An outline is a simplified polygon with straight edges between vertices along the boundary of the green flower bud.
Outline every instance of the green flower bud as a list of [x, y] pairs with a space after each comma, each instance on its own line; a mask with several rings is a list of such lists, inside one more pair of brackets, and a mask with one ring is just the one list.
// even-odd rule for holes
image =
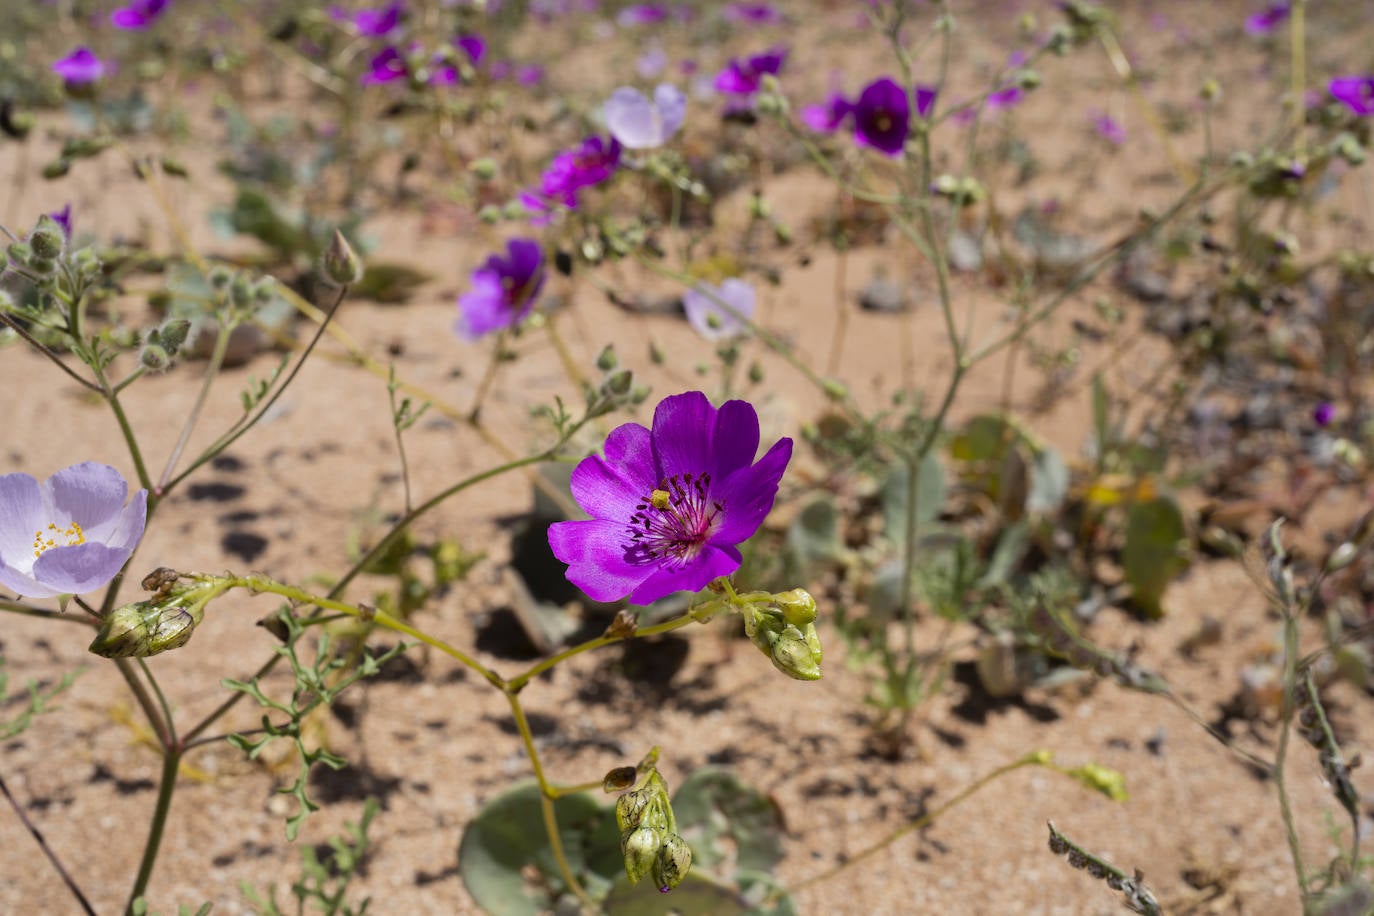
[[49, 258], [42, 258], [36, 256], [30, 259], [28, 266], [35, 273], [44, 276], [50, 275], [56, 271], [58, 263], [55, 259]]
[[47, 180], [54, 180], [65, 176], [69, 173], [71, 166], [71, 160], [65, 157], [60, 157], [44, 165], [41, 173], [43, 178]]
[[32, 249], [27, 243], [21, 242], [13, 242], [6, 249], [8, 260], [16, 265], [17, 267], [26, 268], [33, 255]]
[[1014, 76], [1014, 81], [1017, 86], [1028, 91], [1036, 89], [1042, 84], [1042, 79], [1037, 71], [1030, 69], [1023, 69], [1016, 72]]
[[180, 160], [163, 155], [160, 161], [161, 168], [164, 173], [170, 176], [184, 179], [190, 176], [185, 166]]
[[823, 657], [823, 653], [819, 635], [814, 623], [806, 625], [803, 629], [803, 636], [810, 650], [813, 661], [818, 666], [822, 663]]
[[139, 362], [145, 369], [156, 372], [164, 371], [171, 365], [171, 356], [164, 347], [156, 343], [148, 342], [143, 345], [139, 352]]
[[473, 161], [469, 166], [469, 171], [477, 178], [482, 181], [489, 181], [496, 176], [498, 168], [497, 163], [492, 159], [488, 157], [484, 157]]
[[116, 609], [103, 618], [98, 633], [88, 649], [93, 653], [108, 658], [148, 657], [169, 650], [179, 648], [187, 643], [200, 619], [200, 607], [187, 608], [177, 603], [155, 603], [146, 601], [129, 604]]
[[64, 247], [65, 237], [61, 227], [51, 216], [45, 214], [39, 220], [35, 228], [29, 235], [28, 242], [37, 258], [55, 259], [61, 256]]
[[790, 677], [800, 680], [818, 680], [822, 675], [818, 662], [813, 653], [811, 643], [798, 627], [787, 625], [773, 643], [770, 658], [777, 669]]
[[798, 587], [788, 591], [775, 594], [773, 598], [782, 612], [787, 621], [797, 627], [802, 628], [816, 620], [818, 615], [816, 600], [804, 589]]
[[264, 276], [253, 285], [252, 293], [253, 299], [259, 303], [264, 305], [270, 302], [276, 294], [276, 288], [277, 282], [275, 278], [271, 276]]
[[616, 809], [616, 817], [618, 826], [622, 835], [638, 827], [643, 814], [649, 804], [651, 797], [651, 792], [635, 790], [626, 793], [617, 798]]
[[211, 287], [216, 290], [222, 291], [228, 288], [233, 279], [233, 272], [228, 268], [222, 265], [216, 265], [208, 272], [207, 279]]
[[599, 370], [603, 372], [609, 372], [617, 368], [618, 362], [613, 345], [606, 345], [599, 354], [596, 360], [596, 365]]
[[627, 369], [620, 369], [609, 375], [601, 385], [603, 395], [610, 397], [622, 397], [630, 391], [633, 381], [633, 373]]
[[478, 217], [481, 222], [490, 225], [494, 225], [502, 219], [502, 210], [495, 205], [489, 204], [482, 207], [478, 212]]
[[248, 278], [242, 274], [234, 275], [229, 287], [229, 296], [234, 306], [241, 309], [247, 308], [251, 303], [253, 296], [253, 288]]
[[665, 893], [676, 887], [690, 870], [692, 858], [691, 848], [680, 835], [674, 833], [668, 835], [658, 850], [653, 867], [654, 880], [660, 891]]
[[189, 334], [191, 324], [189, 320], [183, 319], [174, 319], [166, 322], [156, 331], [162, 345], [170, 355], [174, 356], [184, 344]]
[[336, 230], [329, 247], [324, 253], [322, 265], [324, 274], [336, 286], [351, 286], [361, 280], [364, 270], [362, 263], [355, 251], [340, 231]]
[[622, 853], [627, 876], [632, 884], [636, 884], [647, 874], [656, 868], [659, 850], [663, 844], [661, 832], [648, 827], [640, 827], [627, 834], [622, 841]]
[[764, 370], [758, 362], [754, 362], [749, 365], [748, 374], [749, 381], [754, 384], [759, 384], [765, 379]]

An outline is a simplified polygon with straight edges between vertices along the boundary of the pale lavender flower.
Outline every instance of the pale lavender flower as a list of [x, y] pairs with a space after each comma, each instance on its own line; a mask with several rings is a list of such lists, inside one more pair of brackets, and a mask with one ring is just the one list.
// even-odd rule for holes
[[753, 535], [771, 510], [783, 474], [791, 457], [792, 441], [783, 437], [755, 463], [761, 435], [755, 408], [745, 401], [728, 401], [717, 410], [699, 390], [664, 398], [655, 410], [652, 429], [631, 422], [614, 429], [605, 441], [604, 456], [591, 455], [576, 466], [570, 481], [573, 497], [591, 519], [554, 523], [547, 532], [554, 556], [568, 565], [567, 578], [594, 600], [647, 604], [676, 591], [698, 591], [712, 581], [737, 571], [743, 559], [737, 546]]
[[770, 4], [763, 2], [733, 2], [726, 5], [722, 11], [723, 17], [729, 22], [740, 25], [766, 25], [782, 23], [783, 17]]
[[641, 92], [629, 86], [617, 88], [603, 106], [603, 115], [609, 132], [624, 147], [630, 149], [649, 149], [663, 145], [679, 130], [685, 118], [686, 96], [675, 86], [664, 82], [656, 88], [652, 102]]
[[145, 525], [147, 491], [141, 488], [126, 506], [127, 484], [115, 468], [86, 461], [59, 471], [41, 483], [28, 474], [16, 473], [0, 476], [0, 583], [24, 597], [41, 598], [90, 592], [109, 582], [126, 563], [141, 538]]
[[707, 340], [714, 341], [732, 338], [741, 334], [747, 329], [746, 320], [751, 320], [756, 308], [756, 295], [753, 287], [745, 281], [734, 277], [723, 280], [719, 287], [704, 283], [699, 283], [684, 294], [683, 303], [687, 318], [692, 327]]
[[652, 79], [661, 74], [668, 65], [668, 57], [660, 45], [654, 44], [636, 59], [636, 72], [643, 79]]
[[669, 10], [666, 5], [655, 3], [645, 3], [627, 6], [618, 15], [616, 21], [622, 27], [659, 24], [669, 19]]

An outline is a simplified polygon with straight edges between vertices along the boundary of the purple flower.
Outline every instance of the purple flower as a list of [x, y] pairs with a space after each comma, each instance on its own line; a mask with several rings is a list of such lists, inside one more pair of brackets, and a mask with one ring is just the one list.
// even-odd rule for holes
[[76, 48], [69, 54], [53, 63], [50, 68], [65, 80], [68, 85], [85, 85], [93, 83], [100, 79], [105, 73], [105, 65], [89, 47], [83, 45]]
[[1245, 31], [1252, 35], [1266, 35], [1271, 33], [1281, 24], [1288, 19], [1291, 11], [1291, 3], [1281, 0], [1270, 4], [1264, 11], [1247, 17], [1244, 24]]
[[633, 4], [623, 9], [618, 15], [616, 21], [622, 27], [657, 24], [668, 20], [669, 10], [665, 5], [653, 3]]
[[634, 604], [647, 604], [676, 591], [696, 591], [739, 568], [742, 558], [736, 546], [752, 536], [770, 511], [792, 450], [791, 438], [779, 439], [758, 462], [753, 462], [760, 442], [757, 411], [747, 401], [728, 401], [717, 410], [700, 391], [666, 397], [655, 410], [652, 431], [637, 423], [622, 424], [607, 437], [603, 456], [590, 456], [577, 465], [570, 480], [574, 498], [591, 519], [554, 523], [549, 529], [549, 543], [557, 559], [569, 565], [566, 577], [595, 601], [612, 601], [627, 598]]
[[1335, 410], [1333, 403], [1329, 401], [1322, 401], [1313, 410], [1312, 415], [1313, 419], [1317, 426], [1322, 427], [1328, 426], [1334, 418]]
[[1352, 76], [1333, 79], [1327, 86], [1332, 97], [1346, 105], [1354, 114], [1364, 116], [1374, 114], [1374, 76]]
[[454, 46], [461, 50], [467, 55], [474, 66], [479, 65], [486, 55], [486, 42], [481, 36], [473, 34], [459, 36], [454, 41]]
[[988, 94], [984, 105], [990, 110], [1003, 110], [1011, 108], [1020, 102], [1024, 94], [1022, 89], [1016, 85]]
[[1127, 136], [1124, 127], [1109, 115], [1105, 113], [1100, 112], [1089, 115], [1094, 131], [1101, 137], [1111, 143], [1118, 146], [1125, 143]]
[[166, 9], [171, 0], [134, 0], [126, 6], [115, 9], [110, 16], [110, 22], [117, 28], [128, 30], [141, 30], [152, 24]]
[[400, 0], [396, 0], [383, 8], [379, 9], [364, 8], [357, 11], [350, 16], [344, 13], [342, 18], [350, 23], [359, 35], [371, 37], [385, 37], [398, 27], [404, 10], [404, 5]]
[[855, 141], [859, 146], [867, 146], [894, 157], [903, 150], [909, 131], [910, 112], [907, 92], [894, 81], [888, 78], [881, 78], [866, 86], [852, 106], [851, 113], [854, 121]]
[[804, 106], [799, 113], [803, 123], [812, 130], [825, 133], [833, 133], [839, 128], [851, 111], [851, 104], [841, 93], [832, 93], [824, 104]]
[[737, 278], [726, 278], [719, 287], [704, 283], [699, 283], [684, 294], [683, 305], [689, 322], [696, 331], [708, 340], [715, 341], [732, 338], [743, 332], [746, 327], [745, 320], [752, 319], [755, 309], [756, 298], [754, 289], [749, 283]]
[[774, 48], [765, 52], [745, 58], [733, 58], [728, 61], [726, 68], [717, 75], [714, 86], [718, 91], [732, 95], [751, 96], [759, 90], [762, 76], [766, 74], [775, 75], [779, 73], [786, 59], [787, 51], [783, 48]]
[[458, 299], [460, 317], [455, 326], [456, 333], [471, 341], [491, 332], [513, 326], [523, 319], [532, 308], [545, 279], [544, 256], [541, 246], [534, 239], [516, 238], [507, 241], [508, 256], [492, 255], [472, 275], [472, 289]]
[[648, 149], [661, 146], [679, 130], [685, 118], [686, 96], [673, 84], [663, 83], [656, 88], [652, 102], [640, 91], [628, 86], [617, 88], [603, 106], [603, 116], [610, 133], [621, 146], [630, 149]]
[[782, 22], [782, 17], [770, 4], [762, 2], [733, 2], [726, 5], [722, 11], [723, 17], [728, 21], [735, 24], [751, 24], [755, 25], [776, 24]]
[[405, 59], [395, 47], [386, 47], [372, 58], [369, 64], [368, 72], [363, 75], [362, 82], [366, 85], [371, 85], [387, 83], [408, 77], [408, 69]]
[[115, 468], [86, 461], [59, 471], [41, 483], [24, 472], [0, 476], [0, 583], [22, 596], [40, 598], [89, 592], [109, 582], [121, 570], [142, 537], [145, 522], [147, 490], [140, 489], [126, 506], [127, 484]]
[[520, 195], [521, 202], [536, 214], [538, 223], [546, 222], [549, 202], [556, 201], [571, 209], [576, 208], [578, 190], [604, 182], [615, 172], [620, 160], [621, 144], [613, 138], [608, 140], [595, 136], [584, 139], [577, 149], [562, 152], [556, 156], [542, 175], [538, 192], [526, 191]]
[[48, 214], [62, 229], [65, 237], [70, 240], [72, 235], [71, 204], [67, 203], [61, 210], [52, 212]]

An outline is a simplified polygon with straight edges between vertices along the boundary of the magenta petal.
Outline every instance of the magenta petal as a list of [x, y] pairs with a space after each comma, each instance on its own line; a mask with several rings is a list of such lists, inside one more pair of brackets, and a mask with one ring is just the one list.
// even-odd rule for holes
[[713, 534], [713, 542], [741, 543], [753, 535], [772, 509], [781, 479], [791, 456], [793, 444], [791, 438], [783, 438], [773, 445], [763, 457], [751, 467], [744, 467], [713, 486], [713, 495], [728, 508], [720, 528]]
[[710, 470], [713, 464], [713, 452], [712, 443], [717, 412], [703, 392], [693, 391], [664, 398], [656, 408], [653, 420], [652, 437], [657, 464], [657, 477], [664, 479], [687, 473], [696, 475]]
[[60, 594], [79, 594], [93, 590], [105, 584], [117, 574], [132, 552], [128, 549], [119, 549], [97, 543], [87, 543], [68, 547], [56, 547], [48, 550], [36, 560], [33, 570], [34, 577], [47, 592], [43, 595], [32, 595], [29, 597], [48, 597]]
[[592, 456], [580, 462], [573, 472], [570, 482], [572, 493], [581, 508], [595, 518], [625, 520], [633, 514], [638, 503], [650, 494], [656, 485], [649, 430], [640, 424], [628, 423], [617, 428], [608, 436], [605, 446], [605, 458]]
[[727, 545], [706, 544], [698, 555], [681, 567], [667, 565], [651, 566], [652, 574], [628, 596], [631, 604], [645, 605], [678, 591], [698, 592], [716, 578], [730, 575], [738, 569], [742, 561], [741, 555], [735, 547]]
[[760, 432], [757, 413], [750, 403], [740, 400], [731, 400], [723, 404], [717, 413], [712, 439], [713, 449], [713, 459], [708, 469], [715, 479], [721, 480], [734, 472], [751, 464], [758, 450]]
[[549, 544], [555, 556], [568, 565], [567, 579], [594, 600], [606, 602], [620, 600], [635, 590], [657, 568], [651, 565], [631, 565], [625, 558], [626, 527], [622, 522], [595, 519], [554, 523], [548, 530]]

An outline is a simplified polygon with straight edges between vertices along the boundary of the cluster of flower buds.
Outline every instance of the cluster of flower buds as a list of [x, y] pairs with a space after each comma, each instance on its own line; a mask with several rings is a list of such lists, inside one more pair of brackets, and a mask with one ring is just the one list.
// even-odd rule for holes
[[797, 680], [818, 680], [821, 676], [822, 648], [815, 625], [818, 613], [815, 599], [805, 589], [798, 588], [775, 594], [762, 593], [757, 599], [742, 604], [741, 611], [747, 636], [772, 662], [783, 673]]
[[223, 265], [217, 265], [208, 272], [209, 284], [218, 297], [222, 297], [229, 307], [238, 313], [245, 316], [253, 314], [262, 307], [271, 302], [276, 293], [276, 279], [270, 276], [264, 276], [255, 278], [246, 272], [236, 272]]
[[30, 274], [35, 281], [41, 283], [57, 274], [59, 262], [67, 248], [67, 237], [61, 225], [50, 215], [44, 214], [25, 240], [11, 243], [0, 257], [0, 271], [7, 267]]
[[1159, 916], [1163, 912], [1152, 892], [1144, 883], [1142, 874], [1138, 870], [1131, 877], [1099, 858], [1087, 852], [1059, 832], [1053, 823], [1049, 822], [1049, 849], [1057, 856], [1067, 856], [1067, 860], [1073, 868], [1085, 871], [1095, 879], [1105, 881], [1110, 888], [1123, 894], [1127, 908], [1144, 916]]
[[[1360, 795], [1351, 778], [1351, 765], [1347, 764], [1331, 729], [1310, 668], [1294, 687], [1293, 701], [1297, 717], [1297, 730], [1306, 742], [1316, 750], [1323, 775], [1337, 800], [1357, 822], [1360, 817]], [[1358, 765], [1358, 758], [1354, 758], [1354, 765]]]
[[597, 357], [596, 366], [603, 374], [601, 381], [594, 386], [590, 384], [586, 385], [587, 413], [589, 417], [601, 416], [621, 408], [635, 406], [646, 400], [650, 392], [649, 386], [636, 384], [632, 370], [620, 366], [612, 345], [607, 345]]
[[188, 319], [172, 319], [145, 332], [139, 352], [139, 362], [146, 369], [153, 371], [162, 371], [167, 369], [187, 340], [191, 326]]
[[[620, 796], [616, 805], [616, 818], [620, 833], [621, 848], [627, 876], [632, 884], [638, 883], [645, 875], [652, 874], [655, 884], [662, 893], [667, 893], [679, 884], [690, 870], [692, 852], [685, 840], [678, 834], [666, 784], [654, 766], [649, 762], [643, 783]], [[607, 776], [605, 783], [607, 787], [632, 783], [638, 773], [637, 768], [629, 767], [614, 771]]]
[[182, 574], [161, 566], [142, 580], [143, 588], [154, 593], [151, 598], [119, 607], [103, 617], [96, 636], [89, 648], [92, 653], [107, 658], [147, 657], [185, 645], [202, 619], [206, 604], [225, 590], [225, 585], [212, 577]]

